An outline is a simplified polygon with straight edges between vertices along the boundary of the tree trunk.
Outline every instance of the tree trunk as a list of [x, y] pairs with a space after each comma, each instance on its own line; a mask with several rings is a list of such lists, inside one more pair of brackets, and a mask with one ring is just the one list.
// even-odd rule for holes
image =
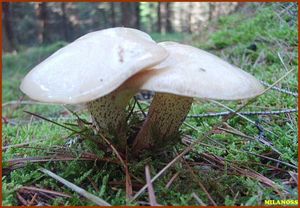
[[174, 31], [173, 30], [171, 19], [172, 14], [171, 7], [171, 3], [169, 2], [165, 2], [166, 6], [165, 4], [166, 8], [166, 32], [170, 33]]
[[161, 10], [162, 2], [158, 2], [157, 9], [157, 32], [160, 33], [162, 29], [162, 25]]
[[122, 21], [122, 25], [125, 27], [139, 28], [140, 21], [139, 12], [140, 11], [139, 6], [139, 2], [123, 2], [121, 3]]
[[2, 39], [2, 43], [3, 49], [1, 49], [5, 52], [12, 52], [13, 50], [10, 42], [7, 36], [7, 32], [5, 27], [3, 25], [2, 28], [2, 35], [3, 33]]
[[6, 52], [10, 52], [14, 50], [15, 49], [14, 38], [14, 34], [11, 26], [12, 24], [11, 7], [10, 3], [6, 2], [4, 2], [2, 3], [3, 9], [3, 27], [2, 25], [3, 33], [3, 39], [2, 44], [3, 42], [3, 50]]
[[215, 3], [214, 2], [210, 2], [209, 5], [209, 14], [208, 19], [210, 22], [213, 18], [213, 16], [215, 9]]
[[140, 27], [140, 2], [136, 2], [134, 3], [135, 7], [135, 28], [139, 29]]
[[49, 40], [50, 35], [48, 32], [48, 18], [47, 3], [45, 2], [41, 2], [43, 3], [38, 3], [37, 8], [36, 14], [38, 19], [38, 27], [39, 25], [38, 34], [38, 40], [40, 44], [44, 43], [49, 42], [50, 38]]
[[68, 20], [66, 12], [66, 3], [64, 2], [61, 3], [62, 19], [62, 28], [63, 36], [65, 41], [69, 41], [70, 39], [70, 34]]
[[161, 25], [160, 32], [164, 34], [167, 32], [170, 32], [172, 29], [171, 30], [170, 14], [169, 3], [163, 2], [161, 2], [160, 10], [161, 20], [160, 19], [161, 23], [160, 23]]
[[115, 3], [114, 2], [110, 2], [110, 6], [111, 20], [111, 25], [112, 27], [116, 27], [116, 23], [115, 8]]
[[130, 3], [128, 2], [122, 2], [121, 4], [122, 20], [122, 25], [125, 27], [131, 27], [131, 14]]
[[188, 8], [188, 12], [187, 10], [188, 16], [187, 21], [188, 29], [188, 33], [192, 33], [192, 8], [193, 4], [191, 3], [189, 3]]

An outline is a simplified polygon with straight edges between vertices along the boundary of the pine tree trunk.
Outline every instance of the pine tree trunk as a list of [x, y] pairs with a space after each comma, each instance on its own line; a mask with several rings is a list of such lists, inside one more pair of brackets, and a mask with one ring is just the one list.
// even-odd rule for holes
[[3, 33], [3, 42], [2, 40], [3, 46], [3, 50], [6, 52], [10, 52], [14, 50], [15, 49], [14, 38], [14, 33], [11, 26], [12, 26], [12, 22], [11, 7], [10, 3], [6, 2], [4, 2], [2, 3], [3, 11], [3, 27], [2, 25]]
[[161, 9], [162, 3], [160, 2], [158, 2], [157, 9], [157, 32], [160, 33], [161, 31], [162, 26], [161, 13]]
[[171, 7], [171, 3], [169, 2], [165, 2], [166, 6], [166, 32], [170, 33], [174, 31], [173, 30], [171, 19], [172, 14]]
[[61, 3], [62, 19], [62, 25], [61, 23], [62, 27], [63, 35], [65, 41], [69, 41], [70, 39], [70, 34], [68, 21], [66, 11], [66, 3], [64, 2]]
[[50, 39], [49, 38], [50, 34], [48, 32], [48, 18], [47, 3], [45, 2], [41, 2], [43, 3], [38, 3], [36, 14], [38, 19], [38, 27], [39, 25], [38, 34], [38, 40], [40, 44], [49, 42]]
[[135, 28], [139, 29], [140, 27], [140, 3], [138, 2], [133, 3], [135, 4]]
[[139, 6], [139, 2], [123, 2], [121, 3], [122, 19], [122, 24], [124, 27], [139, 28], [140, 26], [140, 14], [139, 16], [140, 11]]
[[112, 27], [116, 27], [116, 23], [115, 8], [115, 3], [114, 2], [110, 2], [110, 6], [111, 20], [111, 25]]

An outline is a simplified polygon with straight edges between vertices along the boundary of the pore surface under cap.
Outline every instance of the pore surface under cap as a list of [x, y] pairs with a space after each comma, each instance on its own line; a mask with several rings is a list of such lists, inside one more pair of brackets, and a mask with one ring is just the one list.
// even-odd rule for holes
[[162, 47], [157, 45], [146, 33], [134, 29], [118, 27], [120, 28], [112, 28], [86, 34], [68, 45], [59, 50], [31, 70], [23, 80], [20, 88], [26, 94], [33, 99], [45, 102], [69, 104], [87, 102], [103, 96], [111, 92], [120, 86], [123, 82], [136, 73], [145, 68], [150, 67], [158, 63], [167, 56], [166, 50]]
[[139, 87], [141, 89], [168, 93], [185, 96], [199, 98], [230, 100], [250, 98], [262, 93], [263, 87], [252, 75], [232, 65], [212, 54], [191, 46], [181, 44], [173, 42], [163, 42], [158, 44], [163, 47], [169, 52], [169, 56], [162, 62], [158, 65], [152, 68], [154, 70], [144, 71], [139, 73], [126, 82], [126, 85], [133, 88]]

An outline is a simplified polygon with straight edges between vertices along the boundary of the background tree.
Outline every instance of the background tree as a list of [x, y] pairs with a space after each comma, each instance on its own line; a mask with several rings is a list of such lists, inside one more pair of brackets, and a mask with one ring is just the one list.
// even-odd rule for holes
[[67, 17], [66, 7], [66, 3], [64, 2], [63, 2], [61, 4], [61, 23], [62, 21], [61, 25], [62, 25], [61, 31], [63, 31], [63, 36], [65, 41], [70, 41], [70, 28], [69, 30], [70, 24]]
[[3, 34], [3, 50], [9, 52], [13, 51], [15, 48], [14, 39], [14, 35], [12, 27], [13, 23], [12, 25], [11, 5], [7, 2], [3, 2], [2, 4], [3, 12], [2, 16], [3, 20], [3, 26], [2, 24]]
[[48, 18], [47, 3], [45, 2], [40, 2], [42, 3], [37, 3], [36, 9], [36, 13], [38, 21], [38, 27], [39, 25], [38, 32], [38, 39], [39, 43], [46, 43], [50, 41], [50, 35], [48, 29]]
[[171, 11], [170, 4], [169, 2], [158, 2], [157, 9], [157, 32], [165, 34], [166, 32], [171, 33], [172, 31], [171, 15]]
[[110, 6], [111, 18], [111, 25], [112, 27], [116, 27], [116, 22], [115, 7], [115, 2], [110, 2]]
[[171, 3], [169, 2], [164, 2], [165, 6], [165, 10], [166, 14], [165, 13], [166, 21], [166, 32], [170, 32], [169, 33], [173, 32], [173, 30], [171, 20], [172, 13], [171, 8]]
[[77, 2], [17, 2], [11, 3], [3, 2], [3, 50], [8, 52], [20, 48], [31, 46], [38, 44], [46, 44], [64, 40], [69, 42], [89, 32], [112, 27], [122, 26], [136, 28], [149, 33], [183, 33], [187, 32], [192, 33], [199, 32], [205, 25], [204, 23], [221, 15], [225, 15], [233, 10], [237, 7], [237, 3], [177, 2]]
[[140, 3], [138, 2], [124, 2], [121, 4], [122, 18], [122, 25], [125, 27], [131, 27], [139, 29], [140, 27], [140, 15], [139, 17], [140, 9], [139, 10]]

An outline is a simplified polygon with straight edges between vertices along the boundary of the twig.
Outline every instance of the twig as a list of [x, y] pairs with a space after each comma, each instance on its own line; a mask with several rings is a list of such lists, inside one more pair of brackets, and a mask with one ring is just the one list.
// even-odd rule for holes
[[263, 158], [279, 163], [283, 164], [289, 167], [296, 169], [298, 169], [298, 167], [296, 166], [283, 161], [281, 161], [277, 159], [276, 159], [266, 156], [258, 154], [248, 151], [243, 151], [253, 155]]
[[287, 72], [289, 71], [282, 58], [279, 52], [277, 54], [280, 60], [280, 61], [284, 67]]
[[38, 193], [35, 193], [34, 195], [28, 204], [28, 206], [32, 206], [34, 202], [34, 200], [35, 202], [38, 195]]
[[27, 206], [28, 204], [26, 200], [17, 192], [17, 197], [23, 205]]
[[198, 202], [200, 206], [208, 206], [196, 195], [193, 191], [192, 195], [197, 202]]
[[289, 173], [292, 178], [296, 183], [298, 186], [298, 173], [291, 171], [289, 171]]
[[294, 96], [294, 97], [298, 97], [298, 93], [289, 91], [289, 90], [284, 89], [274, 86], [272, 86], [270, 84], [266, 82], [262, 81], [261, 82], [262, 84], [268, 87], [269, 87], [271, 86], [271, 88], [272, 89], [277, 91], [283, 93]]
[[125, 179], [126, 191], [127, 201], [132, 197], [133, 193], [132, 183], [130, 175], [128, 168], [128, 162], [127, 164], [128, 158], [128, 147], [126, 144], [126, 154], [125, 158], [126, 156], [125, 161], [126, 163], [125, 164], [126, 168], [125, 169], [126, 179], [125, 177], [126, 181]]
[[54, 191], [45, 189], [38, 188], [36, 187], [23, 186], [21, 187], [20, 188], [20, 189], [24, 189], [37, 192], [41, 192], [50, 194], [63, 197], [71, 198], [71, 196], [67, 194]]
[[66, 180], [50, 171], [46, 169], [42, 168], [39, 169], [39, 170], [44, 173], [57, 180], [62, 183], [69, 188], [86, 198], [98, 205], [103, 206], [111, 206], [111, 205], [102, 199], [88, 192], [72, 183]]
[[174, 180], [179, 176], [179, 172], [176, 172], [168, 182], [165, 187], [167, 189], [171, 186]]
[[206, 189], [199, 179], [194, 172], [190, 166], [185, 160], [186, 159], [182, 159], [182, 160], [185, 164], [192, 175], [193, 177], [196, 181], [200, 187], [205, 193], [210, 201], [213, 205], [213, 206], [217, 206], [216, 202], [213, 200], [211, 196]]
[[[20, 158], [12, 159], [4, 162], [8, 163], [9, 164], [5, 167], [3, 167], [3, 170], [6, 171], [11, 171], [20, 168], [24, 167], [28, 162], [33, 163], [50, 162], [61, 161], [70, 161], [79, 160], [88, 161], [92, 161], [99, 160], [96, 158], [89, 158], [81, 157], [83, 158], [65, 157], [59, 157], [55, 158], [51, 156], [52, 157], [38, 157]], [[105, 159], [102, 161], [109, 162], [113, 162], [115, 161], [110, 161]], [[101, 159], [100, 160], [101, 162]]]
[[117, 150], [111, 143], [110, 141], [105, 138], [105, 136], [104, 136], [100, 133], [99, 132], [100, 137], [108, 144], [111, 149], [116, 155], [117, 157], [120, 161], [124, 168], [125, 170], [127, 167], [124, 161]]
[[266, 93], [268, 91], [282, 80], [288, 76], [293, 70], [294, 72], [294, 69], [293, 69], [291, 70], [290, 70], [285, 74], [277, 80], [262, 92], [262, 94]]
[[126, 193], [128, 194], [127, 196], [130, 200], [132, 191], [132, 187], [131, 183], [132, 185], [131, 179], [129, 173], [128, 167], [124, 160], [123, 160], [121, 156], [117, 150], [111, 143], [109, 140], [107, 140], [101, 133], [99, 134], [102, 139], [107, 143], [120, 161], [123, 166], [126, 177]]
[[[292, 108], [294, 109], [285, 109], [270, 111], [260, 111], [242, 112], [238, 112], [242, 115], [252, 116], [253, 115], [273, 115], [280, 114], [291, 113], [298, 112], [298, 109]], [[192, 115], [188, 115], [187, 118], [197, 118], [210, 117], [225, 116], [230, 114], [232, 112], [228, 111], [223, 111], [225, 112], [210, 113], [198, 114]]]
[[[234, 149], [233, 151], [241, 153], [245, 153], [252, 154], [256, 156], [264, 158], [287, 166], [297, 170], [298, 168], [298, 167], [292, 164], [276, 159], [266, 156], [257, 154], [249, 151], [243, 150], [238, 150]], [[204, 143], [200, 142], [197, 144], [200, 144], [202, 146], [212, 147], [223, 151], [225, 152], [229, 150], [219, 147]], [[187, 145], [193, 143], [192, 139], [188, 138], [189, 137], [184, 137], [183, 139], [185, 143], [183, 144]], [[254, 139], [252, 137], [248, 139]], [[227, 162], [231, 162], [233, 161], [229, 161]]]
[[52, 123], [59, 126], [69, 130], [73, 132], [80, 133], [80, 132], [68, 127], [56, 122], [44, 117], [34, 113], [28, 111], [24, 111], [24, 112], [37, 117]]
[[38, 104], [41, 105], [54, 105], [56, 104], [46, 103], [39, 102], [27, 100], [23, 101], [17, 100], [18, 101], [13, 101], [7, 102], [2, 104], [2, 107], [5, 107], [9, 105], [29, 105], [27, 104], [32, 105]]
[[228, 163], [228, 161], [224, 158], [219, 156], [206, 154], [207, 153], [201, 153], [201, 155], [215, 162], [225, 168], [226, 167], [226, 163], [233, 171], [235, 171], [240, 174], [244, 175], [255, 180], [257, 180], [266, 185], [273, 188], [275, 192], [281, 196], [282, 198], [282, 195], [279, 189], [284, 189], [277, 184], [268, 178], [264, 176], [263, 175], [245, 167], [243, 168], [237, 166], [233, 163]]
[[135, 106], [137, 102], [136, 98], [126, 118], [126, 121], [128, 121], [134, 110]]
[[[214, 100], [210, 100], [211, 102], [223, 107], [228, 110], [242, 118], [246, 120], [252, 124], [256, 126], [257, 126], [257, 123], [256, 122], [241, 114], [239, 113], [241, 112], [238, 112], [227, 106], [218, 101]], [[276, 134], [269, 130], [262, 127], [260, 127], [264, 130], [276, 136], [277, 136]]]
[[153, 187], [151, 181], [151, 179], [149, 167], [147, 164], [145, 167], [145, 174], [148, 187], [148, 191], [150, 206], [158, 206], [155, 195]]
[[89, 176], [87, 176], [87, 178], [91, 183], [91, 184], [97, 193], [98, 192], [100, 191], [98, 187], [97, 186], [97, 185], [93, 179]]
[[258, 136], [254, 137], [253, 137], [246, 135], [238, 130], [232, 127], [226, 123], [223, 124], [228, 128], [232, 129], [233, 131], [223, 128], [220, 127], [219, 129], [226, 132], [242, 137], [250, 140], [257, 141], [271, 148], [272, 150], [280, 155], [281, 155], [280, 151], [275, 148], [272, 143], [273, 142], [268, 141], [265, 135], [264, 136], [264, 132], [260, 125], [256, 125], [259, 131], [260, 132]]
[[147, 117], [147, 115], [144, 111], [137, 98], [136, 97], [135, 95], [134, 98], [134, 99], [137, 104], [138, 107], [141, 111], [144, 117]]
[[[17, 148], [27, 146], [33, 142], [28, 142], [26, 143], [17, 144], [13, 145], [10, 145], [2, 147], [2, 149], [3, 151], [8, 149], [11, 148]], [[35, 142], [37, 142], [36, 140]]]

